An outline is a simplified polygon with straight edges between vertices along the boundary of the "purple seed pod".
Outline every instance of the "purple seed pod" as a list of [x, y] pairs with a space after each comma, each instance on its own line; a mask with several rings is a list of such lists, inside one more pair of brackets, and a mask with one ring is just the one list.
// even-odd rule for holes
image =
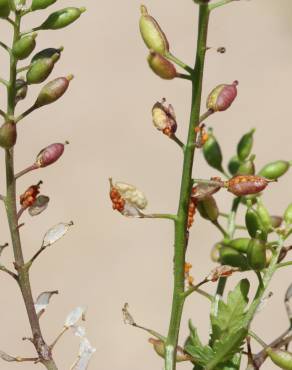
[[237, 95], [237, 89], [238, 81], [235, 81], [231, 84], [223, 84], [219, 85], [215, 88], [212, 90], [207, 99], [207, 108], [215, 112], [220, 111], [224, 111], [228, 109], [230, 107]]
[[237, 196], [243, 196], [251, 194], [255, 194], [260, 192], [265, 189], [268, 184], [270, 181], [262, 177], [250, 175], [251, 176], [238, 175], [225, 182], [225, 185], [230, 192]]
[[150, 49], [150, 53], [147, 60], [150, 67], [154, 73], [163, 79], [170, 80], [171, 80], [178, 76], [175, 66], [169, 61], [160, 54]]
[[[54, 143], [43, 149], [38, 153], [35, 164], [39, 167], [45, 167], [52, 164], [58, 160], [60, 158], [64, 151], [65, 145], [61, 143]], [[68, 142], [64, 143], [68, 145]]]

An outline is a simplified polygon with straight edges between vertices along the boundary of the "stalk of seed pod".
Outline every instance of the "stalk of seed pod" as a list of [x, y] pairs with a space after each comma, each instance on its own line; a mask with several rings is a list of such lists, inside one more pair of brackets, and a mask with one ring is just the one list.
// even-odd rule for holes
[[52, 164], [58, 160], [62, 155], [64, 151], [65, 147], [66, 144], [70, 144], [66, 140], [65, 144], [61, 143], [56, 143], [52, 144], [41, 150], [37, 156], [35, 163], [38, 167], [46, 167]]
[[212, 90], [207, 99], [207, 108], [213, 111], [214, 112], [227, 110], [231, 105], [235, 99], [237, 95], [237, 89], [238, 81], [235, 81], [231, 84], [223, 84], [219, 85]]
[[160, 54], [165, 55], [169, 50], [169, 44], [167, 39], [164, 33], [157, 22], [153, 17], [149, 15], [146, 7], [143, 4], [141, 7], [141, 15], [139, 23], [140, 32], [143, 39], [147, 47]]
[[42, 88], [36, 101], [34, 105], [34, 108], [38, 108], [52, 103], [59, 99], [66, 91], [68, 89], [70, 81], [73, 79], [73, 75], [70, 75], [66, 77], [60, 77], [53, 80], [47, 84]]
[[153, 72], [157, 75], [163, 79], [169, 80], [173, 79], [178, 76], [175, 66], [169, 61], [160, 54], [150, 49], [150, 53], [147, 59], [149, 65]]
[[228, 190], [230, 192], [237, 196], [243, 196], [251, 194], [256, 194], [264, 190], [270, 181], [265, 178], [258, 176], [248, 175], [246, 176], [242, 175], [238, 175], [225, 182], [225, 186]]
[[0, 146], [5, 149], [9, 149], [15, 145], [17, 138], [17, 131], [15, 122], [9, 121], [7, 122], [5, 122], [0, 128]]
[[53, 13], [38, 27], [35, 29], [46, 30], [54, 30], [63, 28], [69, 25], [75, 21], [80, 17], [83, 12], [87, 9], [83, 7], [79, 8], [73, 7], [69, 7], [60, 10]]
[[284, 175], [289, 169], [292, 163], [284, 160], [277, 160], [279, 161], [272, 162], [266, 165], [259, 171], [258, 175], [266, 178], [271, 180], [275, 180]]
[[59, 60], [60, 56], [57, 52], [56, 54], [49, 58], [40, 58], [33, 62], [28, 70], [26, 75], [26, 79], [28, 84], [38, 84], [44, 81], [45, 81], [52, 71], [56, 62]]
[[22, 60], [28, 57], [32, 52], [35, 48], [36, 44], [35, 40], [37, 36], [37, 32], [32, 34], [21, 38], [13, 45], [12, 52], [13, 54], [17, 59]]
[[4, 18], [4, 19], [8, 17], [10, 13], [10, 9], [9, 0], [0, 0], [0, 18]]
[[31, 9], [32, 11], [41, 10], [39, 9], [44, 9], [55, 3], [58, 0], [32, 0]]

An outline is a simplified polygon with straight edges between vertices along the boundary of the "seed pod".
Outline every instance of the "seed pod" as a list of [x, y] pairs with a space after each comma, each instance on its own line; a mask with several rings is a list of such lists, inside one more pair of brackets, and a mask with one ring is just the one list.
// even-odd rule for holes
[[291, 225], [292, 223], [292, 202], [286, 209], [284, 213], [284, 220], [286, 224]]
[[[58, 160], [62, 155], [64, 151], [65, 147], [65, 145], [61, 143], [54, 143], [45, 148], [41, 150], [37, 156], [35, 163], [40, 167], [45, 167], [52, 164]], [[68, 145], [68, 142], [64, 143]]]
[[214, 245], [211, 250], [210, 256], [212, 261], [214, 262], [218, 262], [220, 259], [220, 249], [222, 248], [222, 244], [218, 243]]
[[50, 104], [54, 102], [60, 98], [66, 91], [68, 88], [70, 82], [73, 78], [73, 75], [70, 75], [66, 77], [60, 77], [54, 80], [53, 80], [44, 86], [41, 90], [37, 99], [35, 103], [35, 107], [39, 107]]
[[290, 167], [290, 163], [288, 161], [282, 160], [277, 160], [279, 161], [272, 162], [264, 166], [260, 171], [258, 175], [266, 178], [271, 180], [275, 180], [282, 176], [288, 171]]
[[250, 206], [247, 209], [245, 217], [245, 221], [246, 225], [249, 235], [253, 238], [259, 237], [260, 239], [265, 240], [267, 239], [267, 233], [265, 229], [257, 212]]
[[273, 228], [277, 228], [280, 227], [283, 221], [283, 218], [281, 216], [277, 216], [273, 215], [271, 217], [270, 215], [271, 221], [271, 223]]
[[239, 159], [243, 161], [250, 155], [252, 149], [253, 143], [253, 135], [255, 131], [255, 129], [252, 129], [251, 131], [242, 136], [237, 146], [237, 154]]
[[153, 17], [149, 15], [146, 7], [143, 4], [141, 7], [141, 15], [139, 25], [141, 35], [147, 47], [164, 56], [169, 50], [169, 44], [167, 39], [164, 33], [157, 22]]
[[[147, 341], [152, 344], [155, 351], [160, 357], [164, 358], [165, 356], [165, 343], [161, 340], [151, 338]], [[186, 353], [185, 353], [181, 347], [177, 347], [176, 359], [176, 363], [177, 362], [189, 361], [193, 358]]]
[[17, 138], [17, 134], [16, 125], [14, 122], [8, 121], [9, 122], [5, 122], [0, 128], [0, 146], [5, 149], [8, 149], [14, 146], [16, 142]]
[[20, 38], [13, 46], [12, 51], [13, 54], [17, 59], [22, 60], [26, 58], [31, 54], [34, 49], [36, 45], [35, 37], [36, 38], [37, 37], [37, 33], [33, 33], [33, 34]]
[[31, 65], [28, 71], [26, 77], [28, 85], [29, 84], [37, 84], [42, 82], [45, 81], [52, 71], [54, 67], [55, 64], [59, 58], [59, 54], [57, 53], [50, 58], [44, 58], [38, 59], [33, 63]]
[[226, 246], [222, 246], [219, 250], [221, 264], [240, 268], [240, 270], [244, 271], [250, 269], [248, 263], [247, 258], [242, 254], [238, 251], [233, 248]]
[[282, 369], [287, 370], [292, 370], [292, 353], [290, 352], [278, 349], [273, 349], [270, 347], [265, 349], [269, 357], [273, 362], [275, 364]]
[[272, 231], [273, 230], [272, 225], [271, 218], [269, 213], [267, 209], [260, 198], [257, 198], [257, 213], [264, 228], [267, 233]]
[[202, 217], [213, 222], [217, 220], [219, 215], [219, 212], [215, 198], [212, 196], [207, 196], [209, 197], [205, 197], [202, 201], [198, 201], [197, 208], [201, 216]]
[[38, 29], [47, 30], [54, 30], [63, 28], [69, 25], [79, 18], [83, 12], [85, 12], [86, 9], [84, 7], [80, 8], [72, 7], [68, 7], [55, 12], [50, 15], [41, 26], [38, 27]]
[[154, 73], [163, 79], [171, 80], [177, 77], [177, 72], [175, 66], [169, 61], [160, 54], [157, 53], [150, 49], [150, 53], [147, 59], [150, 67]]
[[238, 170], [241, 164], [241, 162], [237, 156], [235, 156], [237, 155], [233, 156], [230, 160], [228, 164], [228, 169], [231, 175], [236, 175], [238, 172]]
[[237, 89], [238, 81], [234, 81], [231, 85], [225, 84], [218, 85], [217, 87], [212, 90], [207, 99], [207, 108], [215, 112], [220, 111], [224, 111], [228, 109], [230, 107], [237, 95]]
[[58, 60], [60, 57], [61, 53], [64, 49], [65, 48], [61, 47], [57, 49], [55, 48], [47, 48], [43, 50], [42, 50], [36, 54], [35, 54], [31, 60], [31, 64], [32, 64], [38, 60], [41, 59], [45, 58], [49, 58], [49, 59], [53, 57], [53, 55], [55, 59], [57, 55], [59, 56]]
[[58, 0], [32, 0], [31, 9], [33, 11], [37, 10], [44, 9], [55, 3]]
[[9, 0], [0, 0], [0, 18], [6, 18], [8, 17], [10, 13], [10, 9]]
[[165, 99], [164, 98], [160, 104], [160, 102], [156, 102], [153, 107], [152, 110], [152, 118], [154, 126], [160, 131], [161, 131], [165, 134], [170, 137], [176, 132], [177, 126], [175, 113], [173, 108], [172, 105], [168, 105], [168, 107], [165, 103]]
[[249, 159], [240, 164], [239, 169], [238, 167], [237, 175], [254, 175], [255, 173], [255, 168], [254, 161], [255, 157], [253, 154]]
[[206, 142], [203, 147], [203, 151], [204, 157], [208, 164], [212, 167], [216, 169], [221, 172], [223, 171], [222, 165], [222, 161], [223, 159], [221, 150], [220, 146], [212, 132], [210, 130], [208, 139]]
[[257, 239], [252, 239], [249, 244], [247, 252], [247, 256], [248, 262], [251, 268], [254, 270], [258, 271], [264, 269], [266, 266], [266, 245], [265, 245], [264, 241]]
[[249, 238], [237, 238], [232, 240], [228, 243], [228, 247], [229, 246], [240, 252], [245, 253], [247, 252], [248, 246], [251, 239]]
[[268, 184], [269, 181], [262, 177], [258, 176], [254, 176], [250, 175], [242, 176], [239, 175], [234, 177], [227, 181], [226, 181], [225, 185], [230, 192], [237, 196], [241, 196], [258, 193], [265, 189]]
[[16, 80], [16, 92], [15, 101], [16, 105], [19, 101], [24, 100], [27, 94], [27, 91], [28, 89], [26, 81], [23, 79], [21, 78]]

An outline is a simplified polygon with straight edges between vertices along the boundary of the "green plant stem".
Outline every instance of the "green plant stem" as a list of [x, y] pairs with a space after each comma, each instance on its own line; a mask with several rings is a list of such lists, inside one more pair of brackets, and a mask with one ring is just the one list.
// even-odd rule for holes
[[199, 123], [203, 75], [206, 49], [208, 25], [209, 21], [209, 9], [207, 4], [203, 4], [199, 6], [199, 19], [196, 58], [195, 67], [192, 76], [192, 100], [188, 136], [187, 142], [184, 149], [184, 156], [180, 195], [177, 217], [175, 224], [174, 266], [174, 281], [172, 305], [171, 315], [168, 333], [166, 343], [165, 370], [176, 370], [176, 351], [184, 302], [184, 274], [185, 256], [187, 245], [187, 231], [188, 209], [192, 186], [192, 172], [195, 148], [196, 135], [195, 128]]
[[38, 108], [34, 105], [32, 106], [28, 109], [15, 119], [15, 123], [18, 123], [20, 121], [35, 110]]
[[267, 345], [257, 334], [250, 330], [249, 329], [248, 335], [249, 333], [249, 336], [256, 340], [263, 348], [267, 347]]
[[0, 115], [4, 118], [6, 119], [6, 113], [2, 110], [0, 108]]
[[228, 234], [219, 222], [217, 220], [212, 222], [222, 234], [224, 237], [225, 238], [229, 237], [228, 236]]
[[184, 149], [184, 143], [175, 135], [171, 135], [170, 138], [172, 140], [182, 149]]
[[0, 83], [1, 83], [6, 87], [8, 87], [8, 82], [4, 79], [0, 77]]
[[[17, 217], [16, 189], [16, 185], [14, 169], [14, 151], [12, 147], [11, 149], [5, 151], [6, 177], [6, 193], [5, 204], [8, 222], [11, 236], [14, 255], [15, 265], [17, 272], [17, 280], [23, 297], [33, 336], [32, 341], [38, 354], [40, 362], [49, 370], [58, 370], [52, 357], [50, 349], [43, 339], [39, 323], [39, 320], [36, 313], [31, 289], [29, 272], [25, 263], [23, 255]], [[15, 109], [16, 81], [17, 60], [11, 52], [10, 57], [10, 74], [7, 92], [7, 115], [13, 117]], [[13, 46], [20, 36], [20, 15], [16, 13], [14, 27]]]
[[177, 215], [169, 214], [142, 214], [144, 215], [140, 217], [142, 218], [146, 218], [157, 219], [166, 219], [170, 220], [175, 221], [177, 217], [175, 216]]
[[0, 46], [4, 49], [9, 53], [11, 52], [11, 49], [4, 43], [0, 41]]
[[234, 1], [237, 1], [235, 0], [220, 0], [222, 1], [217, 1], [219, 2], [215, 3], [209, 5], [209, 9], [212, 10], [218, 7], [220, 7], [230, 3]]
[[292, 265], [292, 261], [288, 261], [286, 262], [285, 262], [277, 264], [276, 268], [277, 266], [277, 269], [284, 267], [287, 267]]
[[168, 59], [176, 64], [180, 67], [185, 70], [191, 74], [193, 73], [193, 69], [189, 66], [180, 60], [172, 54], [169, 52], [164, 56]]

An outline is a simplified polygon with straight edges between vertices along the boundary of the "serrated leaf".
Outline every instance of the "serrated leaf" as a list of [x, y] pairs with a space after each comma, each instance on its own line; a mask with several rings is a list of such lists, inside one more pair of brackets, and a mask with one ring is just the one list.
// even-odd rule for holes
[[241, 359], [241, 353], [238, 353], [234, 355], [232, 359], [222, 364], [219, 364], [218, 369], [219, 370], [238, 370], [240, 369]]
[[190, 336], [188, 338], [185, 344], [184, 349], [190, 355], [195, 358], [196, 363], [204, 367], [213, 358], [214, 354], [212, 349], [209, 345], [204, 346], [201, 342], [198, 335], [197, 330], [194, 326], [193, 326], [191, 321], [189, 321]]
[[[248, 303], [248, 299], [247, 295], [249, 290], [250, 285], [247, 279], [242, 279], [238, 284], [235, 289], [228, 294], [227, 303], [222, 300], [220, 300], [218, 304], [218, 308], [216, 311], [216, 315], [211, 314], [211, 320], [212, 328], [211, 343], [214, 344], [218, 340], [222, 339], [226, 336], [229, 336], [231, 332], [235, 332], [237, 330], [241, 328], [241, 324], [245, 315], [245, 311]], [[212, 310], [213, 313], [216, 310]]]

